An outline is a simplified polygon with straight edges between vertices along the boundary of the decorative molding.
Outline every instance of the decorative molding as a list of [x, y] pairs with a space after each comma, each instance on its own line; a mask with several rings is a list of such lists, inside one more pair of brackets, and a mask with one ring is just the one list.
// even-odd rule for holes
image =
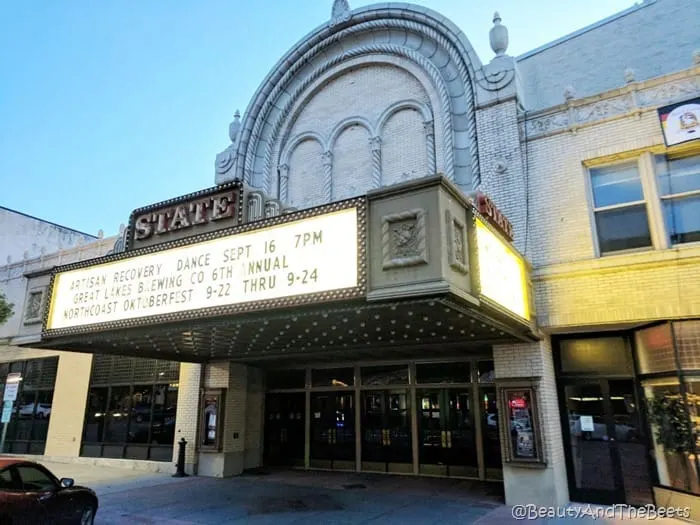
[[436, 164], [435, 136], [434, 129], [434, 122], [431, 120], [427, 120], [423, 122], [423, 128], [426, 138], [426, 148], [428, 168], [428, 175], [430, 176], [435, 175], [437, 171]]
[[29, 290], [26, 297], [23, 325], [37, 324], [42, 322], [43, 317], [47, 301], [47, 286], [43, 286], [39, 287], [34, 287]]
[[381, 187], [382, 174], [381, 157], [381, 137], [377, 136], [374, 136], [369, 139], [371, 153], [372, 167], [372, 173], [373, 187], [377, 188]]
[[331, 151], [333, 150], [338, 137], [344, 130], [353, 125], [358, 125], [366, 129], [370, 137], [376, 134], [372, 125], [368, 120], [360, 116], [353, 116], [343, 120], [334, 126], [333, 130], [331, 132], [328, 140], [326, 149]]
[[[448, 178], [454, 178], [454, 140], [452, 120], [452, 107], [450, 94], [438, 68], [431, 62], [418, 52], [395, 44], [372, 44], [351, 49], [318, 66], [298, 84], [294, 92], [290, 94], [285, 105], [278, 114], [270, 130], [264, 156], [263, 173], [266, 177], [265, 184], [271, 186], [270, 173], [273, 162], [274, 145], [278, 142], [278, 137], [282, 126], [288, 118], [295, 104], [309, 88], [312, 84], [321, 78], [326, 72], [350, 59], [375, 54], [384, 54], [402, 57], [418, 65], [431, 80], [440, 100], [445, 162], [445, 173]], [[476, 147], [476, 132], [475, 127], [470, 133], [470, 144]], [[245, 160], [251, 172], [255, 156], [252, 150], [251, 156]], [[474, 107], [467, 104], [467, 112]]]
[[265, 218], [269, 218], [276, 217], [281, 215], [281, 205], [279, 201], [275, 199], [270, 199], [265, 202], [264, 210]]
[[[447, 54], [456, 68], [465, 90], [464, 96], [467, 104], [467, 112], [470, 116], [468, 130], [472, 169], [472, 176], [477, 181], [479, 177], [479, 167], [478, 146], [476, 140], [476, 127], [474, 89], [475, 68], [469, 59], [475, 55], [473, 49], [460, 32], [447, 27], [442, 20], [414, 9], [367, 9], [361, 13], [363, 21], [329, 35], [327, 28], [317, 30], [282, 58], [258, 89], [250, 106], [255, 110], [247, 114], [239, 142], [239, 154], [245, 159], [243, 165], [237, 163], [235, 177], [239, 177], [251, 173], [257, 145], [263, 127], [268, 121], [268, 114], [278, 102], [279, 95], [288, 87], [290, 80], [296, 77], [297, 73], [325, 49], [358, 32], [370, 32], [374, 30], [405, 30], [423, 35], [436, 42]], [[269, 179], [270, 173], [268, 168], [262, 174]], [[451, 145], [445, 149], [448, 153], [453, 154]], [[266, 156], [266, 167], [270, 165]]]
[[624, 87], [596, 96], [579, 99], [569, 98], [567, 103], [543, 112], [538, 112], [523, 121], [528, 139], [540, 138], [558, 133], [571, 132], [581, 128], [611, 120], [633, 116], [638, 116], [646, 112], [653, 111], [658, 107], [684, 99], [700, 95], [700, 82], [698, 78], [699, 68], [695, 67], [679, 74], [670, 75], [672, 78], [659, 78], [641, 82], [631, 82]]
[[325, 151], [322, 155], [322, 161], [324, 169], [323, 189], [324, 201], [326, 203], [332, 202], [332, 179], [333, 159], [333, 155], [331, 151]]
[[448, 258], [448, 262], [453, 269], [463, 274], [468, 274], [467, 247], [467, 233], [466, 224], [453, 216], [448, 209], [445, 214], [447, 242], [446, 243]]
[[246, 203], [246, 211], [247, 213], [246, 222], [256, 221], [264, 218], [264, 194], [259, 191], [250, 191], [247, 196]]
[[289, 165], [286, 163], [282, 163], [278, 168], [280, 180], [280, 185], [279, 198], [282, 203], [286, 203], [288, 200], [289, 176]]
[[383, 270], [420, 265], [428, 263], [428, 253], [426, 239], [426, 212], [422, 209], [414, 209], [382, 217], [382, 238]]

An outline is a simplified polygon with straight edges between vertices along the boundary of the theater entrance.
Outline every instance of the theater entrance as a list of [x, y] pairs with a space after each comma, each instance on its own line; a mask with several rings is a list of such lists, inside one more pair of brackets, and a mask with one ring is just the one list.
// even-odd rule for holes
[[422, 389], [417, 391], [419, 450], [420, 473], [445, 476], [472, 477], [478, 476], [476, 437], [474, 422], [474, 403], [470, 389], [451, 389]]
[[361, 392], [362, 406], [362, 471], [413, 473], [412, 458], [410, 390], [406, 389], [396, 389], [394, 390], [379, 390], [365, 391]]
[[305, 444], [305, 393], [294, 393], [276, 394], [272, 393], [266, 395], [265, 404], [264, 453], [264, 463], [269, 466], [304, 466]]
[[321, 468], [339, 470], [355, 470], [355, 405], [353, 392], [313, 392], [311, 396], [311, 415], [310, 464], [311, 468]]

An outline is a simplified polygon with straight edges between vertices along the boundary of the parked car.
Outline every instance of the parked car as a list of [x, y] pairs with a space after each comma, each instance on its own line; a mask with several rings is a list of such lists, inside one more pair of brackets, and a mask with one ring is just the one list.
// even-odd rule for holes
[[[30, 418], [35, 412], [37, 418], [42, 419], [50, 417], [52, 405], [47, 403], [32, 403], [34, 402], [20, 406], [18, 410], [18, 415], [23, 418]], [[34, 411], [36, 406], [36, 412]]]
[[52, 525], [56, 524], [75, 525], [93, 525], [98, 506], [98, 499], [94, 491], [88, 488], [74, 485], [74, 480], [70, 478], [57, 478], [45, 467], [35, 462], [9, 458], [0, 460], [0, 524], [17, 525]]

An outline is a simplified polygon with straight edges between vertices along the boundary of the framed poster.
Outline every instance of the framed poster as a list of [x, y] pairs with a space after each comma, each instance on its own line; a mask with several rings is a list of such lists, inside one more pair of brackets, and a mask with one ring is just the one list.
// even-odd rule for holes
[[542, 467], [546, 465], [541, 436], [542, 432], [539, 414], [538, 399], [538, 379], [515, 379], [497, 379], [498, 397], [500, 406], [499, 413], [501, 417], [502, 440], [506, 445], [506, 462], [526, 466], [538, 466]]
[[700, 139], [700, 97], [667, 106], [658, 109], [658, 114], [666, 146], [672, 146], [691, 141]]
[[223, 413], [223, 409], [224, 403], [222, 390], [207, 391], [202, 399], [201, 408], [201, 417], [200, 442], [202, 451], [218, 452], [222, 449]]

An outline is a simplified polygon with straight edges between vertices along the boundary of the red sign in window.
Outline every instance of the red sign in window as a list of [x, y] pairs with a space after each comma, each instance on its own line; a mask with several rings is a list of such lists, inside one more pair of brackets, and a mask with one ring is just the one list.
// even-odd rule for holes
[[525, 398], [521, 397], [515, 397], [510, 400], [510, 404], [511, 408], [520, 409], [526, 409], [528, 406], [527, 401]]

